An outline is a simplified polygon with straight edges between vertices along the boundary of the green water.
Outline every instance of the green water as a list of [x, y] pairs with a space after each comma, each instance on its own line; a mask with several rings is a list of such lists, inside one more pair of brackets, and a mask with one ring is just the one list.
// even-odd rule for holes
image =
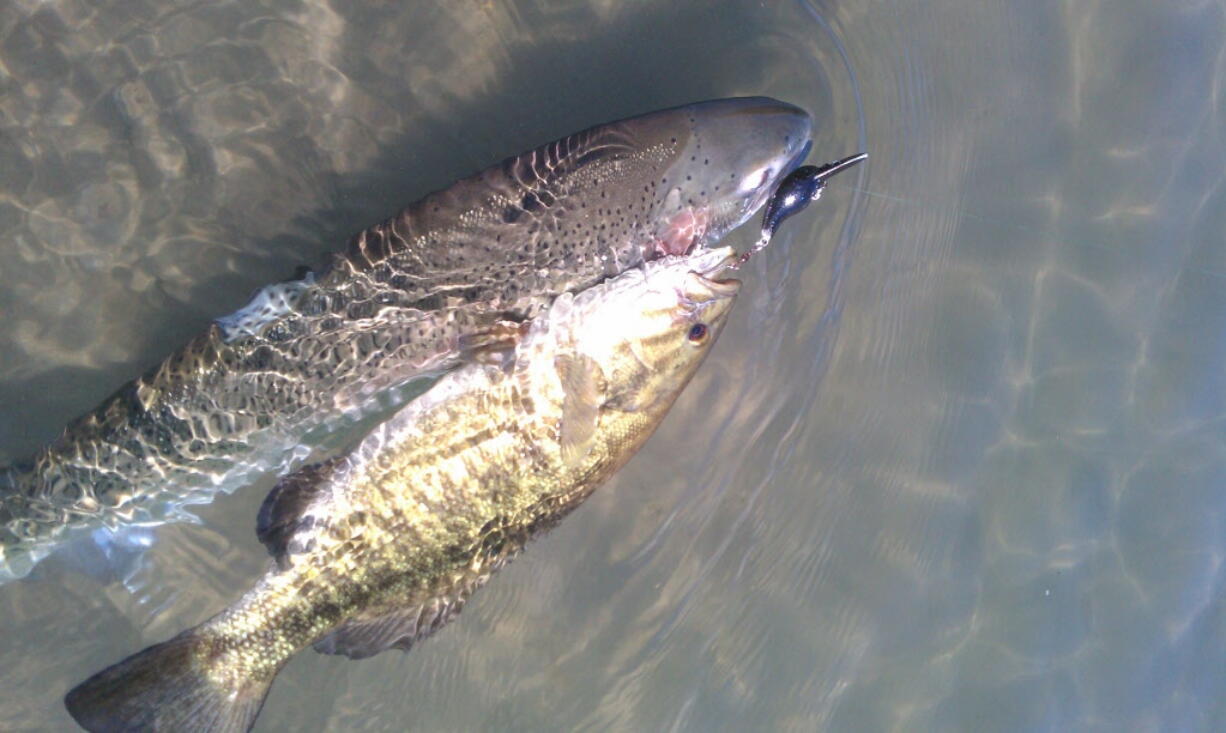
[[[597, 122], [703, 98], [762, 93], [804, 106], [816, 116], [815, 163], [867, 149], [864, 170], [845, 174], [742, 273], [747, 285], [720, 343], [659, 433], [617, 479], [479, 593], [458, 621], [416, 650], [355, 662], [303, 652], [277, 680], [256, 730], [1221, 730], [1226, 724], [1226, 604], [1222, 600], [1226, 510], [1226, 299], [1223, 230], [1223, 4], [1209, 1], [665, 2], [171, 2], [11, 0], [0, 15], [0, 459], [17, 459], [263, 284], [283, 278], [416, 197], [519, 150]], [[262, 572], [265, 559], [252, 528], [264, 485], [201, 508], [202, 524], [168, 526], [137, 538], [153, 544], [144, 561], [85, 562], [70, 552], [44, 563], [30, 579], [0, 587], [0, 729], [67, 730], [61, 694], [89, 674], [218, 611]]]

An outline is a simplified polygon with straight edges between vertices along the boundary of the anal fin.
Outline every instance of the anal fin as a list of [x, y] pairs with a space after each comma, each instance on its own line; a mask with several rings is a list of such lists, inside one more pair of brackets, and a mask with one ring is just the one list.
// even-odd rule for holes
[[423, 601], [396, 607], [385, 605], [350, 618], [314, 644], [314, 649], [319, 653], [344, 655], [354, 660], [372, 656], [389, 649], [398, 649], [407, 652], [415, 643], [424, 639], [456, 618], [473, 592], [485, 584], [492, 573], [511, 558], [512, 554], [508, 553], [486, 567], [483, 572], [471, 576], [445, 591]]

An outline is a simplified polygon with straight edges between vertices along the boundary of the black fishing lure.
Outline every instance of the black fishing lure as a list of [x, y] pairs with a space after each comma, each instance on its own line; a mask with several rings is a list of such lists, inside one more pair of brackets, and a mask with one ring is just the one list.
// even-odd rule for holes
[[730, 268], [735, 270], [749, 260], [751, 256], [768, 245], [782, 222], [803, 210], [812, 202], [818, 199], [830, 177], [866, 159], [868, 153], [860, 153], [823, 166], [803, 166], [796, 169], [782, 180], [765, 206], [760, 237], [751, 249], [741, 255]]
[[803, 166], [795, 170], [783, 179], [765, 208], [762, 225], [762, 236], [767, 242], [773, 236], [782, 222], [803, 210], [812, 202], [818, 199], [830, 177], [868, 158], [867, 153], [860, 153], [823, 166]]

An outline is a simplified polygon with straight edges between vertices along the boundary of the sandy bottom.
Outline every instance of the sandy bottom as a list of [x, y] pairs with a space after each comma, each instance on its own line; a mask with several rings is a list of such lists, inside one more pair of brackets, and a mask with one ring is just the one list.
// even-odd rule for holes
[[[0, 458], [17, 459], [263, 284], [283, 278], [408, 201], [511, 153], [596, 122], [700, 98], [764, 93], [808, 107], [818, 120], [815, 161], [869, 151], [869, 164], [843, 176], [742, 273], [747, 286], [720, 344], [656, 437], [613, 483], [476, 596], [459, 621], [415, 651], [354, 662], [304, 652], [280, 675], [257, 730], [915, 730], [1224, 729], [1226, 714], [1226, 607], [1222, 595], [1226, 541], [1226, 272], [1223, 114], [1223, 7], [1216, 1], [1091, 0], [1061, 5], [1000, 0], [755, 2], [540, 2], [425, 1], [354, 8], [336, 0], [192, 3], [15, 0], [0, 10]], [[85, 676], [218, 611], [264, 570], [252, 527], [265, 484], [200, 509], [202, 523], [147, 531], [104, 562], [77, 547], [45, 563], [30, 579], [0, 587], [0, 729], [61, 730], [70, 725], [59, 698]]]

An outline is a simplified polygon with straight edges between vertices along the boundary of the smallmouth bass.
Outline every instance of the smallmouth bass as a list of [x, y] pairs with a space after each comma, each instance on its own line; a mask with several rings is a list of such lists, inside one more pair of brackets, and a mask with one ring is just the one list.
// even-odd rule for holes
[[733, 305], [741, 283], [715, 278], [734, 258], [733, 250], [726, 248], [660, 259], [575, 295], [564, 294], [526, 328], [504, 363], [473, 362], [445, 375], [433, 388], [373, 431], [351, 453], [292, 473], [273, 489], [260, 512], [258, 533], [275, 558], [267, 574], [231, 607], [202, 624], [100, 672], [69, 692], [64, 702], [72, 716], [86, 729], [245, 730], [251, 726], [276, 673], [294, 653], [312, 644], [319, 652], [363, 658], [393, 647], [406, 650], [456, 616], [470, 595], [535, 536], [558, 522], [631, 457], [655, 429], [715, 342]]

